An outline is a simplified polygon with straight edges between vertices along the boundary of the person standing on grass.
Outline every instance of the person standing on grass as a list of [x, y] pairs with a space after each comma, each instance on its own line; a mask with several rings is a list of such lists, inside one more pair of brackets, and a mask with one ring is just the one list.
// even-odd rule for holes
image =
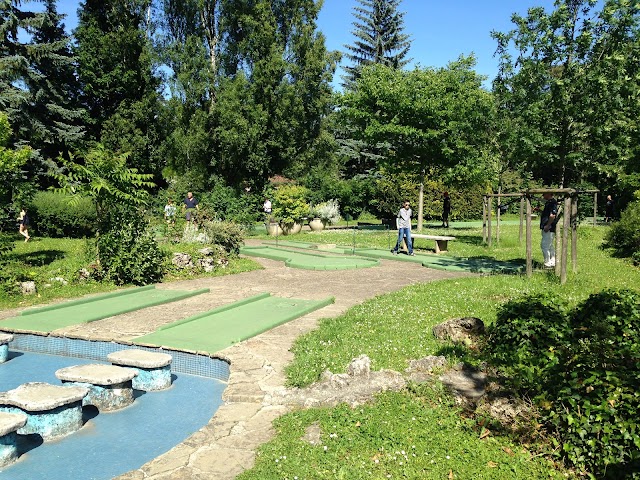
[[172, 199], [168, 197], [167, 203], [164, 208], [164, 216], [167, 223], [167, 224], [171, 224], [175, 223], [176, 206], [173, 203]]
[[552, 192], [547, 192], [542, 195], [546, 202], [540, 218], [540, 227], [542, 236], [541, 241], [541, 246], [544, 262], [544, 267], [549, 268], [555, 267], [555, 246], [554, 248], [556, 227], [558, 212], [558, 203]]
[[409, 201], [405, 200], [397, 215], [398, 238], [396, 246], [391, 251], [392, 254], [397, 254], [402, 244], [403, 237], [405, 237], [409, 255], [414, 256], [411, 234], [411, 220], [412, 212]]
[[272, 204], [269, 198], [267, 197], [264, 202], [263, 206], [263, 210], [265, 217], [265, 221], [268, 222], [270, 221], [272, 210]]
[[23, 206], [18, 217], [19, 225], [19, 233], [25, 237], [25, 244], [30, 238], [29, 234], [28, 229], [30, 222], [27, 212], [27, 209]]
[[441, 227], [445, 228], [449, 228], [449, 217], [451, 209], [451, 201], [448, 192], [445, 191], [443, 194], [443, 204], [442, 223]]
[[612, 221], [614, 217], [615, 209], [615, 204], [613, 200], [611, 195], [608, 195], [605, 210], [605, 222], [608, 223]]
[[183, 201], [183, 210], [186, 210], [185, 216], [186, 222], [191, 222], [195, 221], [195, 217], [194, 210], [198, 210], [199, 208], [197, 199], [194, 197], [192, 192], [188, 192], [186, 197]]

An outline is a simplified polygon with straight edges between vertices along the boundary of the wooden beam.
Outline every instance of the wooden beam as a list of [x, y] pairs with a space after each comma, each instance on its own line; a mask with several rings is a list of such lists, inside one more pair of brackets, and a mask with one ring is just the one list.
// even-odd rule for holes
[[597, 209], [598, 195], [598, 191], [594, 192], [594, 200], [593, 219], [593, 225], [594, 227], [597, 226]]
[[578, 269], [578, 259], [577, 248], [578, 238], [577, 234], [578, 222], [578, 196], [576, 195], [572, 197], [571, 221], [571, 225], [572, 255], [572, 269], [573, 273], [577, 273]]
[[557, 189], [548, 188], [544, 189], [530, 189], [525, 192], [528, 194], [542, 194], [546, 193], [563, 194], [572, 194], [576, 192], [575, 189], [569, 188]]
[[562, 250], [561, 271], [560, 278], [561, 284], [565, 284], [567, 279], [567, 273], [569, 234], [571, 226], [570, 225], [570, 220], [572, 208], [572, 201], [570, 195], [564, 198], [564, 216], [563, 221], [562, 244]]
[[523, 235], [524, 209], [524, 197], [521, 197], [520, 201], [519, 216], [520, 214], [519, 231], [519, 241], [520, 245], [522, 243]]
[[531, 201], [529, 197], [526, 197], [526, 273], [528, 277], [531, 277], [533, 273], [532, 262], [532, 238], [531, 211]]
[[488, 233], [487, 231], [488, 246], [491, 247], [492, 243], [492, 198], [493, 197], [489, 196], [488, 201]]
[[487, 199], [486, 195], [484, 196], [483, 197], [483, 202], [482, 206], [483, 206], [482, 228], [483, 232], [482, 231], [483, 237], [483, 243], [487, 243], [487, 223], [486, 219], [487, 215]]

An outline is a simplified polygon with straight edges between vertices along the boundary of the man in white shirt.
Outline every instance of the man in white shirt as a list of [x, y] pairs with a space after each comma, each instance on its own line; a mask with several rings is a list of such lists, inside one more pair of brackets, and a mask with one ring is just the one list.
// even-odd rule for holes
[[402, 207], [399, 211], [397, 216], [398, 238], [396, 246], [390, 252], [396, 255], [402, 244], [403, 237], [405, 237], [409, 255], [414, 256], [411, 234], [411, 220], [412, 212], [409, 201], [405, 200]]

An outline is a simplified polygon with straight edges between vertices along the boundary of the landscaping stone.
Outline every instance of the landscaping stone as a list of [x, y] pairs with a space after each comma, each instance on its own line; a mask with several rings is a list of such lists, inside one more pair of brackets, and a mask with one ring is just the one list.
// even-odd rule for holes
[[34, 281], [26, 281], [20, 283], [20, 288], [23, 295], [31, 295], [36, 293], [36, 285]]
[[197, 265], [203, 268], [205, 272], [209, 273], [213, 271], [216, 267], [216, 263], [214, 259], [212, 258], [202, 258], [197, 260]]
[[78, 275], [80, 280], [85, 281], [89, 279], [91, 275], [89, 271], [85, 268], [83, 268], [78, 271]]
[[54, 277], [49, 279], [49, 282], [57, 282], [63, 285], [64, 286], [68, 285], [68, 282], [62, 277]]
[[467, 343], [472, 342], [474, 337], [485, 333], [485, 328], [484, 323], [480, 319], [473, 317], [462, 317], [448, 320], [433, 327], [432, 331], [435, 337], [441, 340], [449, 340], [455, 342]]
[[463, 403], [467, 401], [475, 402], [485, 394], [485, 388], [487, 384], [487, 377], [485, 373], [468, 370], [457, 371], [451, 370], [438, 378], [451, 390], [459, 403]]
[[408, 373], [431, 373], [435, 369], [443, 368], [447, 365], [446, 357], [442, 356], [426, 356], [421, 359], [409, 361], [409, 367], [405, 371]]
[[353, 359], [347, 368], [347, 374], [351, 376], [355, 376], [369, 378], [371, 361], [367, 355], [361, 355], [358, 357]]
[[174, 265], [181, 269], [190, 268], [194, 266], [192, 262], [192, 258], [190, 254], [177, 252], [173, 254], [172, 263]]

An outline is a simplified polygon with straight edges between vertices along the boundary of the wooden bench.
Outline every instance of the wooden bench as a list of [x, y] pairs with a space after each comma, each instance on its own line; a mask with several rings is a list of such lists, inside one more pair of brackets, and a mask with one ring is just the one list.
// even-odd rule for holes
[[164, 353], [147, 351], [136, 349], [127, 349], [108, 354], [107, 359], [113, 364], [118, 366], [129, 367], [137, 370], [138, 374], [133, 380], [133, 388], [137, 390], [148, 391], [153, 391], [162, 390], [170, 387], [172, 383], [170, 365], [172, 361], [172, 356]]
[[88, 388], [89, 392], [83, 400], [83, 406], [90, 405], [97, 407], [99, 411], [112, 411], [131, 405], [134, 401], [132, 385], [132, 379], [139, 374], [137, 370], [112, 365], [98, 364], [86, 364], [73, 366], [60, 369], [55, 372], [55, 376], [65, 384], [73, 385]]
[[21, 435], [38, 434], [46, 441], [70, 434], [80, 429], [83, 425], [82, 416], [82, 400], [88, 393], [88, 389], [81, 387], [68, 387], [52, 385], [41, 382], [33, 382], [23, 384], [15, 389], [0, 393], [0, 411], [5, 412], [23, 414], [27, 417], [26, 423], [16, 431]]
[[412, 239], [418, 239], [435, 240], [435, 253], [438, 254], [447, 251], [448, 247], [448, 242], [456, 239], [456, 237], [448, 236], [429, 235], [423, 234], [411, 234]]

